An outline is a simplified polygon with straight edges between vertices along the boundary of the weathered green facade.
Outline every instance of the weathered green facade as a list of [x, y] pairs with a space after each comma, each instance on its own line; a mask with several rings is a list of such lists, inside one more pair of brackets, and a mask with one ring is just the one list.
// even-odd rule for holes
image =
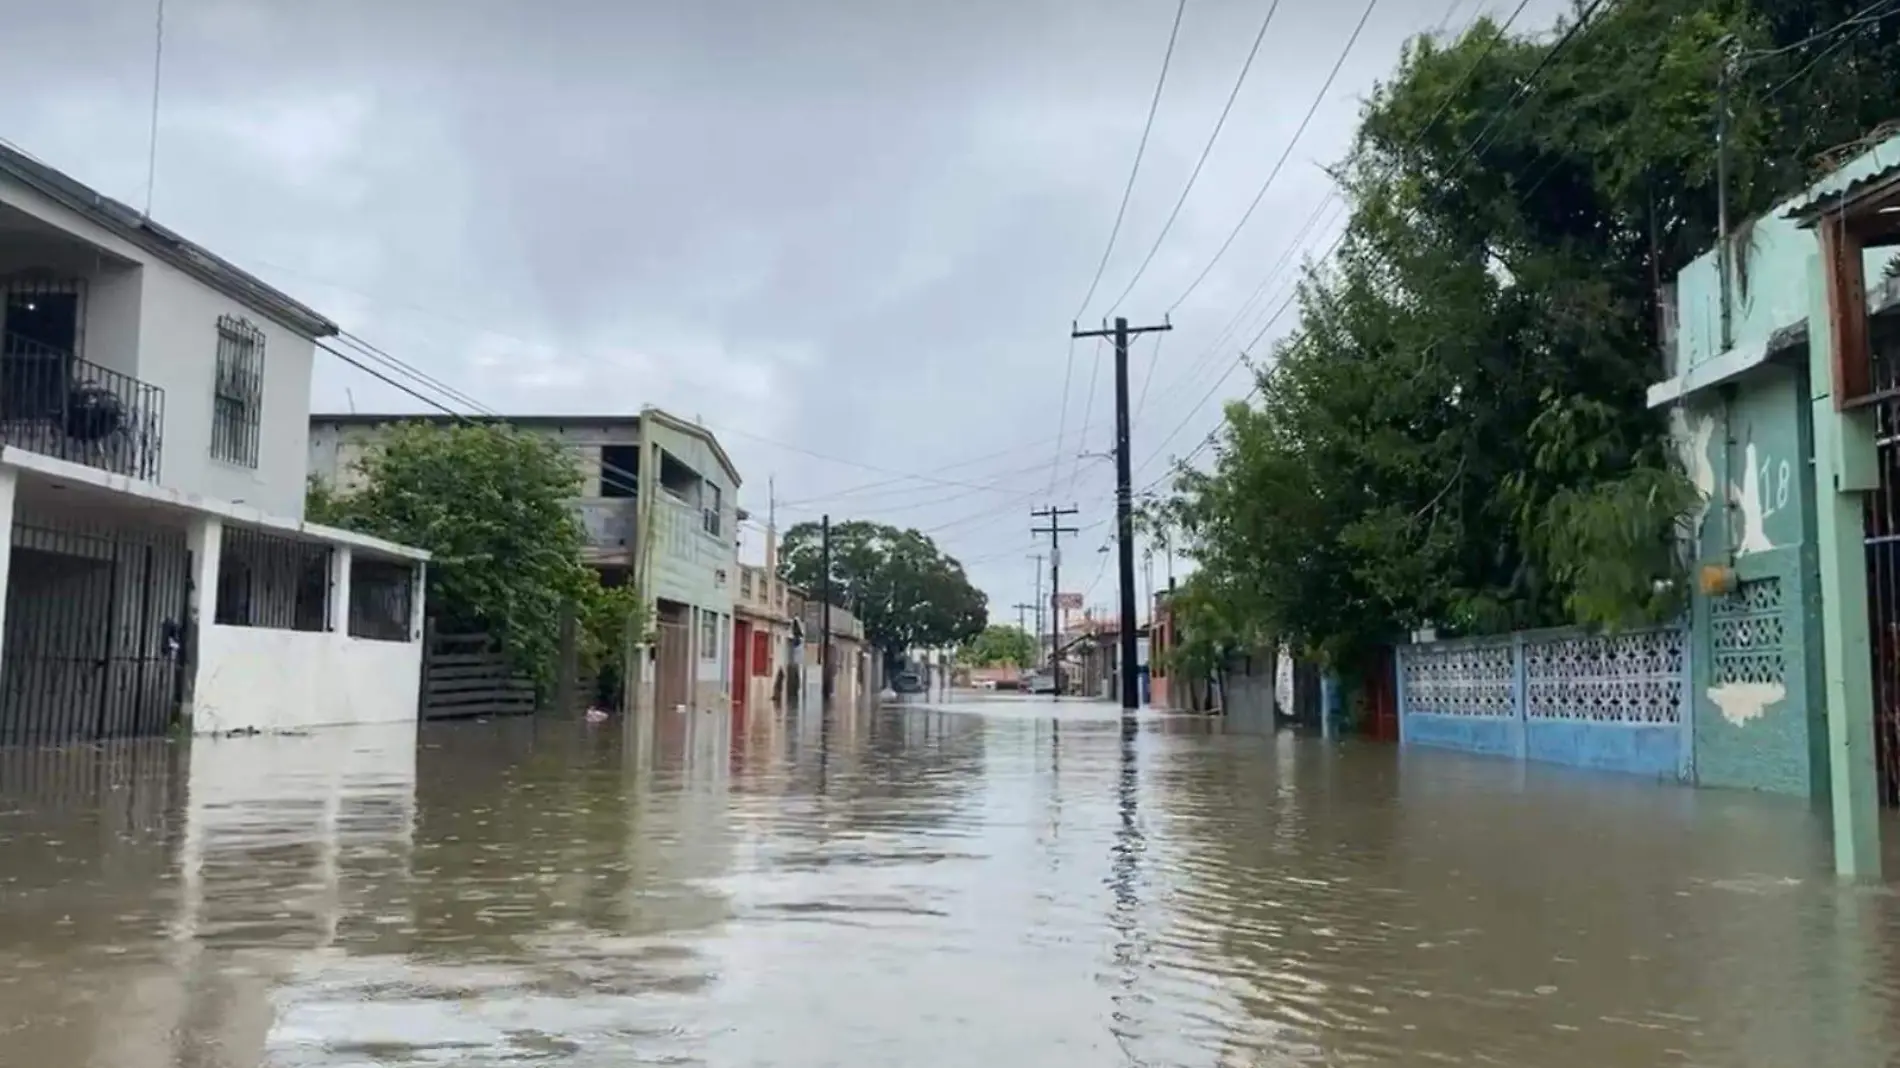
[[[1833, 336], [1827, 295], [1828, 277], [1812, 223], [1817, 209], [1861, 181], [1900, 166], [1900, 138], [1890, 138], [1788, 202], [1735, 232], [1725, 255], [1715, 249], [1690, 265], [1676, 279], [1677, 334], [1671, 378], [1650, 389], [1651, 407], [1669, 407], [1685, 465], [1706, 500], [1689, 543], [1699, 577], [1714, 579], [1693, 595], [1691, 647], [1695, 778], [1701, 784], [1759, 789], [1829, 799], [1834, 817], [1837, 865], [1844, 873], [1877, 870], [1871, 670], [1862, 513], [1864, 494], [1875, 486], [1871, 413], [1843, 410], [1832, 395]], [[1881, 278], [1894, 254], [1889, 248], [1864, 254], [1865, 277]]]
[[1698, 590], [1692, 599], [1690, 645], [1694, 779], [1702, 785], [1740, 787], [1803, 795], [1825, 793], [1824, 706], [1818, 697], [1812, 651], [1818, 649], [1817, 578], [1814, 566], [1813, 505], [1806, 458], [1811, 454], [1811, 435], [1806, 414], [1805, 368], [1773, 361], [1734, 381], [1693, 395], [1682, 402], [1675, 419], [1686, 465], [1706, 501], [1693, 542], [1695, 563], [1733, 569], [1732, 589], [1712, 597]]

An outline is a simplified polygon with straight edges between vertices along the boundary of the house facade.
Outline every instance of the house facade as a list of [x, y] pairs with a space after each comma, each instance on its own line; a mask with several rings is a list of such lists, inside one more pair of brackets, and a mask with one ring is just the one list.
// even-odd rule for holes
[[306, 444], [309, 470], [345, 493], [360, 483], [359, 463], [392, 427], [404, 422], [494, 422], [553, 439], [571, 450], [580, 473], [580, 494], [571, 503], [586, 533], [585, 557], [608, 584], [633, 584], [652, 608], [653, 642], [644, 651], [639, 690], [628, 697], [664, 709], [723, 709], [735, 701], [735, 611], [740, 571], [737, 559], [739, 475], [716, 437], [709, 430], [652, 407], [633, 415], [513, 416], [478, 417], [388, 414], [321, 414], [309, 416]]
[[211, 253], [34, 159], [0, 146], [0, 513], [10, 546], [0, 564], [0, 744], [32, 744], [163, 733], [184, 720], [203, 733], [304, 727], [329, 723], [415, 720], [425, 553], [303, 521], [306, 420], [316, 340], [338, 332], [329, 320]]
[[827, 613], [823, 601], [806, 597], [803, 607], [803, 627], [804, 643], [801, 654], [808, 669], [805, 673], [806, 701], [812, 708], [821, 705], [825, 672], [825, 653], [824, 636], [828, 624], [830, 641], [829, 675], [831, 680], [833, 706], [854, 707], [868, 694], [877, 694], [881, 687], [881, 659], [875, 649], [867, 643], [862, 623], [853, 613], [840, 606], [832, 605]]
[[788, 683], [781, 675], [793, 662], [793, 649], [803, 627], [795, 627], [788, 583], [778, 576], [770, 560], [773, 551], [769, 550], [767, 566], [739, 565], [740, 585], [734, 604], [733, 675], [731, 691], [734, 710], [741, 713], [770, 708], [784, 700], [782, 687]]
[[1899, 264], [1900, 136], [1888, 135], [1787, 202], [1746, 225], [1680, 272], [1664, 302], [1674, 313], [1664, 327], [1669, 376], [1649, 389], [1650, 406], [1669, 412], [1685, 467], [1704, 499], [1685, 540], [1697, 576], [1687, 643], [1693, 774], [1700, 784], [1738, 786], [1815, 798], [1831, 808], [1836, 864], [1844, 874], [1878, 874], [1880, 808], [1900, 806], [1900, 518], [1900, 291]]

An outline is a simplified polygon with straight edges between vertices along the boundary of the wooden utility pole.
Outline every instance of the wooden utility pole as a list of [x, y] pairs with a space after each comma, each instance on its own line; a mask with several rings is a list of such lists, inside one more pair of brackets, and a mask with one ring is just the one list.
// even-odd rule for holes
[[1019, 602], [1012, 606], [1018, 612], [1019, 622], [1019, 629], [1028, 634], [1027, 612], [1038, 609], [1038, 604]]
[[834, 684], [832, 673], [831, 607], [832, 579], [829, 516], [825, 514], [821, 518], [821, 693], [822, 707], [828, 710], [834, 695]]
[[1078, 514], [1078, 509], [1073, 507], [1063, 509], [1052, 506], [1032, 511], [1032, 518], [1047, 518], [1048, 527], [1031, 527], [1034, 534], [1048, 534], [1050, 538], [1050, 621], [1051, 635], [1050, 660], [1057, 700], [1061, 695], [1063, 679], [1059, 655], [1061, 614], [1059, 573], [1060, 565], [1060, 537], [1064, 534], [1079, 534], [1079, 528], [1060, 526], [1060, 517]]
[[1038, 553], [1029, 555], [1036, 565], [1032, 599], [1035, 615], [1035, 628], [1034, 633], [1037, 639], [1037, 660], [1040, 661], [1041, 655], [1040, 645], [1041, 637], [1044, 633], [1044, 622], [1043, 609], [1047, 602], [1043, 597], [1041, 588], [1043, 555]]
[[1137, 666], [1137, 627], [1130, 447], [1129, 348], [1131, 337], [1144, 333], [1170, 331], [1171, 323], [1131, 329], [1126, 318], [1116, 317], [1112, 329], [1089, 331], [1071, 330], [1074, 338], [1113, 336], [1115, 361], [1117, 514], [1118, 570], [1120, 592], [1120, 644], [1122, 707], [1125, 711], [1137, 710], [1140, 704], [1139, 677]]

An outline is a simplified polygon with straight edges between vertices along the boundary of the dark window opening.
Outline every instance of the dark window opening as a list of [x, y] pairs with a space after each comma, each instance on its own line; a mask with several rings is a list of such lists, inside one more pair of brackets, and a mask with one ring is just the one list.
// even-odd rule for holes
[[4, 316], [4, 329], [9, 340], [15, 339], [28, 345], [53, 349], [73, 355], [77, 351], [80, 297], [76, 292], [48, 291], [43, 292], [10, 288], [7, 294]]
[[414, 598], [415, 570], [411, 563], [358, 558], [352, 561], [351, 570], [348, 632], [351, 638], [404, 642], [411, 640]]
[[699, 507], [702, 479], [694, 470], [668, 453], [661, 451], [660, 476], [661, 487], [675, 497], [696, 508]]
[[333, 552], [329, 546], [304, 542], [248, 528], [227, 527], [223, 534], [218, 573], [214, 622], [221, 625], [315, 632], [329, 630], [329, 603]]
[[722, 494], [719, 486], [708, 482], [703, 484], [706, 492], [702, 514], [703, 529], [711, 535], [720, 536], [723, 530], [722, 509]]
[[601, 483], [599, 495], [604, 498], [631, 498], [637, 495], [640, 449], [639, 445], [608, 445], [601, 448]]

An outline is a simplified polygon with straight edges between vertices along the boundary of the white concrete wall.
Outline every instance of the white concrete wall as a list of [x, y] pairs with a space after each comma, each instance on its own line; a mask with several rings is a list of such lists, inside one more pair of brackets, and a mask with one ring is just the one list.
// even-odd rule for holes
[[[165, 392], [164, 448], [159, 482], [186, 492], [247, 504], [281, 516], [302, 518], [308, 448], [308, 422], [314, 342], [77, 214], [21, 186], [0, 179], [0, 201], [141, 267], [130, 275], [139, 284], [136, 333], [131, 326], [132, 303], [108, 289], [107, 300], [114, 305], [101, 323], [89, 309], [84, 357], [163, 388]], [[212, 401], [217, 348], [217, 319], [224, 314], [247, 318], [266, 335], [259, 464], [255, 470], [214, 461], [210, 455]], [[127, 361], [111, 341], [136, 340], [137, 360]]]
[[201, 626], [193, 710], [193, 733], [214, 734], [250, 729], [272, 732], [331, 725], [415, 722], [418, 717], [419, 682], [422, 658], [422, 642], [389, 642], [352, 639], [343, 634], [210, 625]]
[[419, 693], [422, 668], [426, 570], [418, 565], [409, 642], [349, 638], [350, 574], [356, 550], [339, 545], [333, 557], [329, 632], [312, 632], [219, 625], [212, 621], [222, 550], [223, 521], [207, 516], [194, 522], [188, 538], [197, 572], [194, 579], [196, 630], [189, 716], [194, 734], [219, 734], [243, 730], [276, 732], [331, 725], [413, 723], [419, 718]]
[[[161, 482], [181, 490], [250, 505], [280, 516], [303, 518], [307, 468], [309, 403], [315, 344], [162, 262], [146, 266], [137, 377], [165, 389], [164, 449]], [[264, 334], [263, 387], [258, 466], [253, 469], [211, 458], [213, 394], [218, 344], [217, 321], [223, 314], [247, 319]]]
[[142, 311], [142, 270], [138, 268], [100, 270], [88, 277], [80, 357], [94, 363], [135, 377]]

